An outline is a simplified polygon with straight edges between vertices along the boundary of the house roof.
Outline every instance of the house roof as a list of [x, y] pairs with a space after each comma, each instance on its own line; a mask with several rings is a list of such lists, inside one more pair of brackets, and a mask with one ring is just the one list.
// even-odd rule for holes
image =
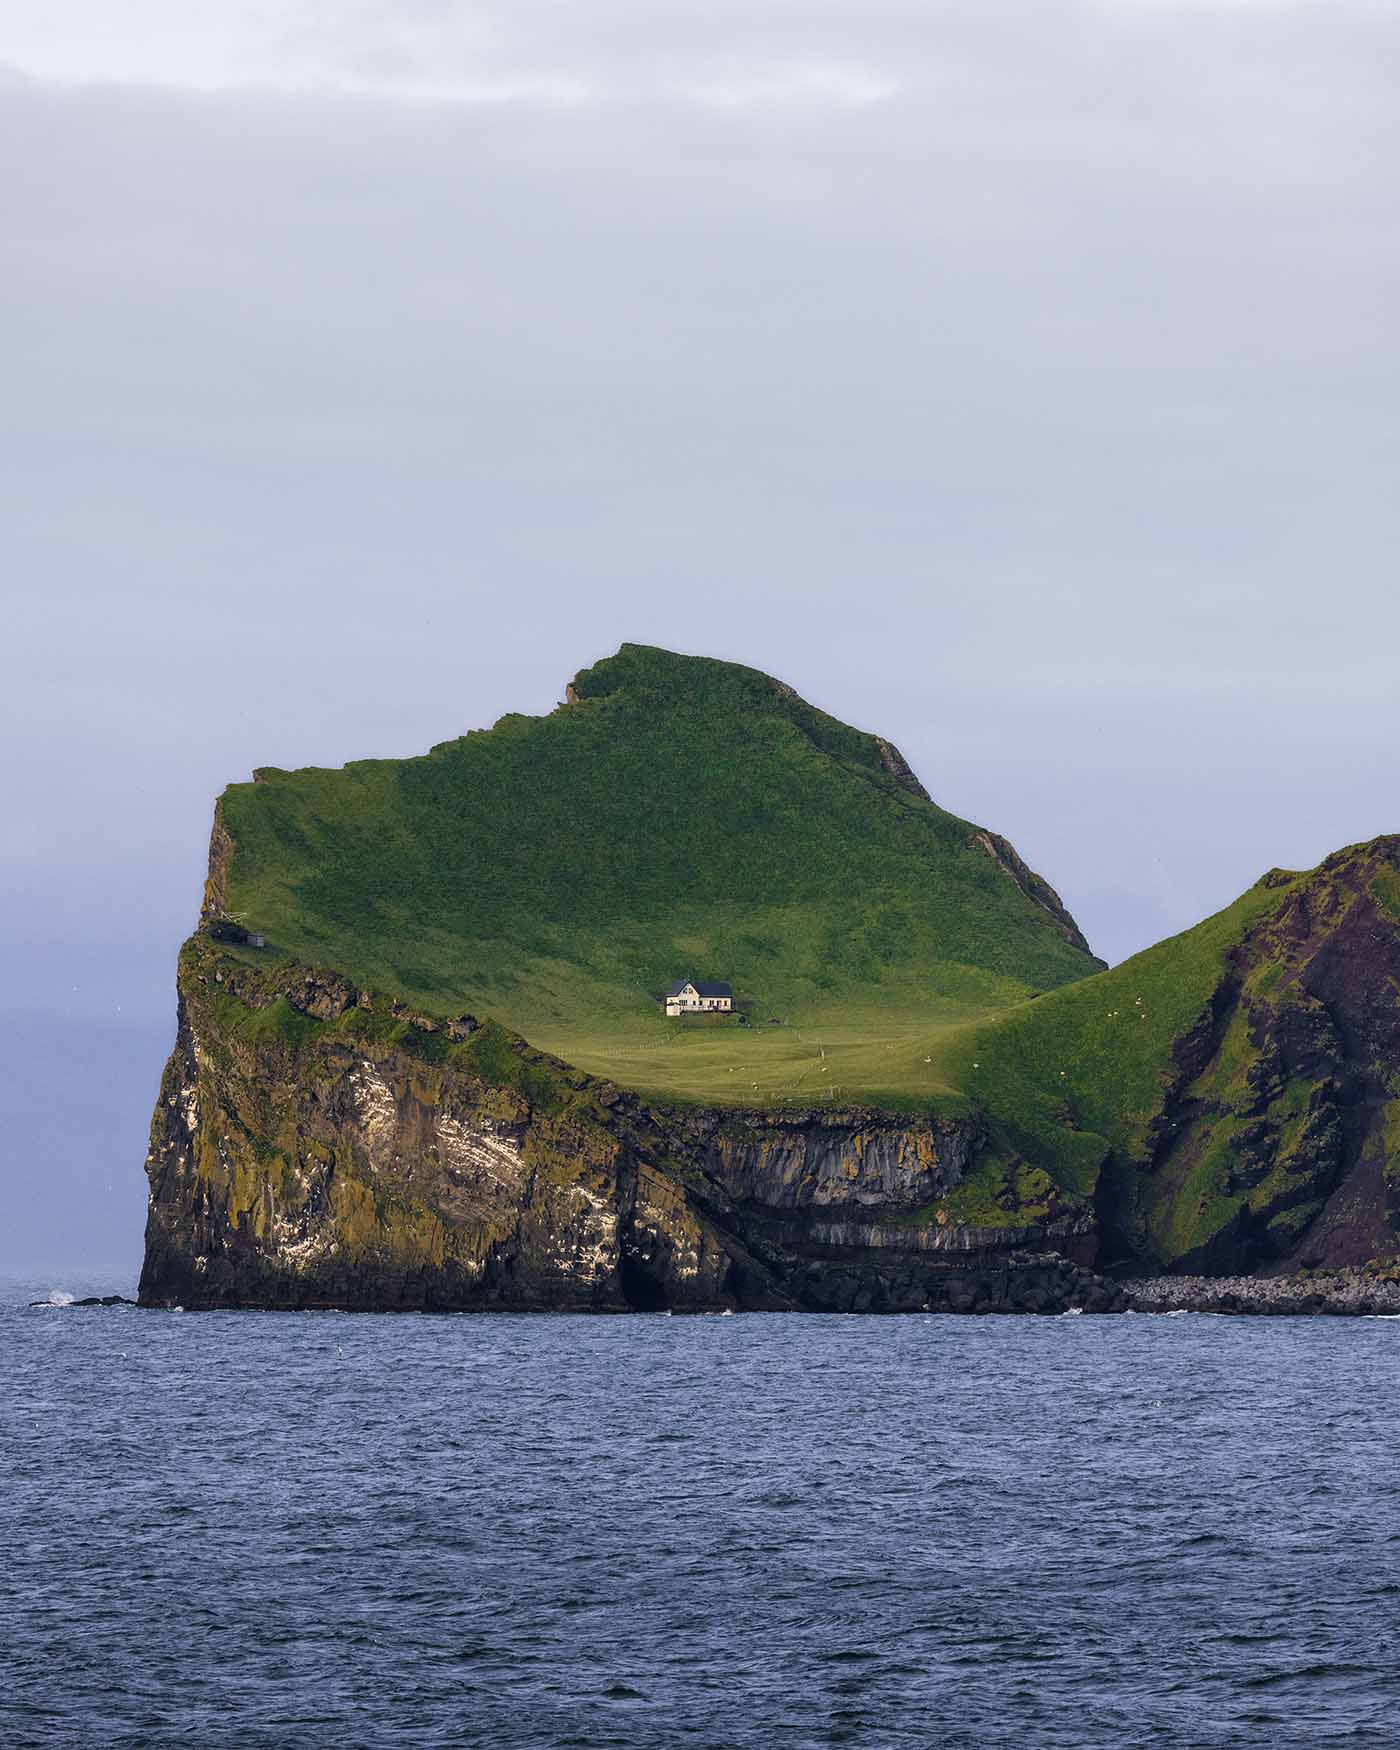
[[679, 996], [688, 985], [692, 987], [701, 998], [732, 997], [732, 988], [728, 983], [698, 980], [689, 978], [683, 978], [674, 982], [665, 994], [669, 997]]

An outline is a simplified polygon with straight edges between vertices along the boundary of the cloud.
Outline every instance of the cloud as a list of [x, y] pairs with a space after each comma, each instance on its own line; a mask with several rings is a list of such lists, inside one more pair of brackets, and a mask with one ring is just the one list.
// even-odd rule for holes
[[[598, 81], [580, 73], [544, 70], [457, 79], [371, 77], [346, 71], [298, 77], [267, 74], [247, 82], [242, 89], [288, 96], [348, 96], [409, 103], [458, 104], [469, 107], [519, 105], [569, 109], [584, 108], [606, 101], [610, 93]], [[216, 92], [229, 86], [186, 87]]]
[[742, 68], [677, 82], [670, 88], [676, 95], [707, 108], [722, 110], [763, 110], [813, 106], [856, 109], [889, 101], [901, 92], [901, 81], [875, 69], [855, 65], [821, 64], [800, 64], [767, 68]]
[[1214, 12], [1263, 14], [1335, 8], [1337, 0], [1095, 0], [1105, 11], [1117, 9], [1147, 12]]
[[363, 97], [471, 105], [538, 105], [567, 108], [612, 103], [685, 104], [716, 111], [856, 109], [887, 101], [900, 90], [900, 79], [856, 60], [777, 52], [784, 32], [736, 30], [735, 43], [750, 35], [753, 51], [713, 52], [714, 35], [678, 14], [679, 31], [658, 30], [646, 13], [607, 3], [594, 10], [595, 30], [551, 10], [546, 31], [528, 5], [443, 8], [403, 0], [399, 5], [350, 0], [290, 14], [254, 0], [235, 0], [195, 10], [171, 0], [128, 0], [117, 15], [100, 0], [51, 0], [42, 15], [14, 18], [0, 33], [0, 60], [30, 78], [71, 84], [110, 83], [155, 86], [210, 94], [235, 91]]

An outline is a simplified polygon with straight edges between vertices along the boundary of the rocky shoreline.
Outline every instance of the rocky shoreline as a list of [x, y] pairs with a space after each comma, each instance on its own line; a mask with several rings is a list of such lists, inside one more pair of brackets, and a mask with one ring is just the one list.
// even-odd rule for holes
[[[1186, 1312], [1251, 1316], [1400, 1317], [1400, 1281], [1360, 1267], [1277, 1277], [1162, 1277], [1114, 1281], [1069, 1265], [1052, 1255], [1024, 1262], [1019, 1270], [947, 1271], [933, 1288], [928, 1282], [902, 1296], [889, 1294], [887, 1283], [860, 1282], [858, 1271], [803, 1306], [801, 1310], [843, 1312], [1062, 1315], [1067, 1312], [1168, 1314]], [[138, 1305], [121, 1294], [29, 1302], [30, 1307], [82, 1308]], [[798, 1310], [798, 1305], [764, 1310]], [[292, 1310], [296, 1303], [288, 1303], [278, 1310]]]
[[1361, 1268], [1344, 1268], [1331, 1271], [1272, 1277], [1160, 1277], [1120, 1282], [1126, 1310], [1147, 1313], [1190, 1312], [1247, 1315], [1400, 1316], [1400, 1282]]

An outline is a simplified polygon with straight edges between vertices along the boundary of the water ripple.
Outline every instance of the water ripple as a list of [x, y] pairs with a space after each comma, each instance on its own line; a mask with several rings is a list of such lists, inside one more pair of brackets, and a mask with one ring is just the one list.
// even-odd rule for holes
[[1205, 1319], [397, 1318], [28, 1310], [26, 1284], [0, 1312], [4, 1676], [0, 1739], [7, 1746], [580, 1746], [579, 1750], [831, 1746], [1297, 1746], [1395, 1742], [1400, 1630], [1389, 1604], [1400, 1592], [1393, 1457], [1400, 1431], [1395, 1339], [1382, 1322]]

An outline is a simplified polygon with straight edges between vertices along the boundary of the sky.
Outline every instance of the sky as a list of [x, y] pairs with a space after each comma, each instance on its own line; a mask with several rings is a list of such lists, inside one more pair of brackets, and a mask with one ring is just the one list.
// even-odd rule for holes
[[0, 1272], [137, 1270], [146, 1126], [174, 1026], [173, 959], [197, 912], [213, 797], [252, 769], [414, 753], [513, 710], [548, 711], [575, 671], [629, 639], [749, 662], [900, 746], [939, 803], [1005, 834], [1060, 891], [1098, 951], [1114, 961], [1219, 909], [1270, 866], [1308, 867], [1339, 845], [1400, 828], [1395, 692], [1400, 514], [1400, 0], [321, 0], [291, 9], [263, 0], [0, 0], [0, 514], [5, 532], [0, 658], [0, 1059], [6, 1084]]

